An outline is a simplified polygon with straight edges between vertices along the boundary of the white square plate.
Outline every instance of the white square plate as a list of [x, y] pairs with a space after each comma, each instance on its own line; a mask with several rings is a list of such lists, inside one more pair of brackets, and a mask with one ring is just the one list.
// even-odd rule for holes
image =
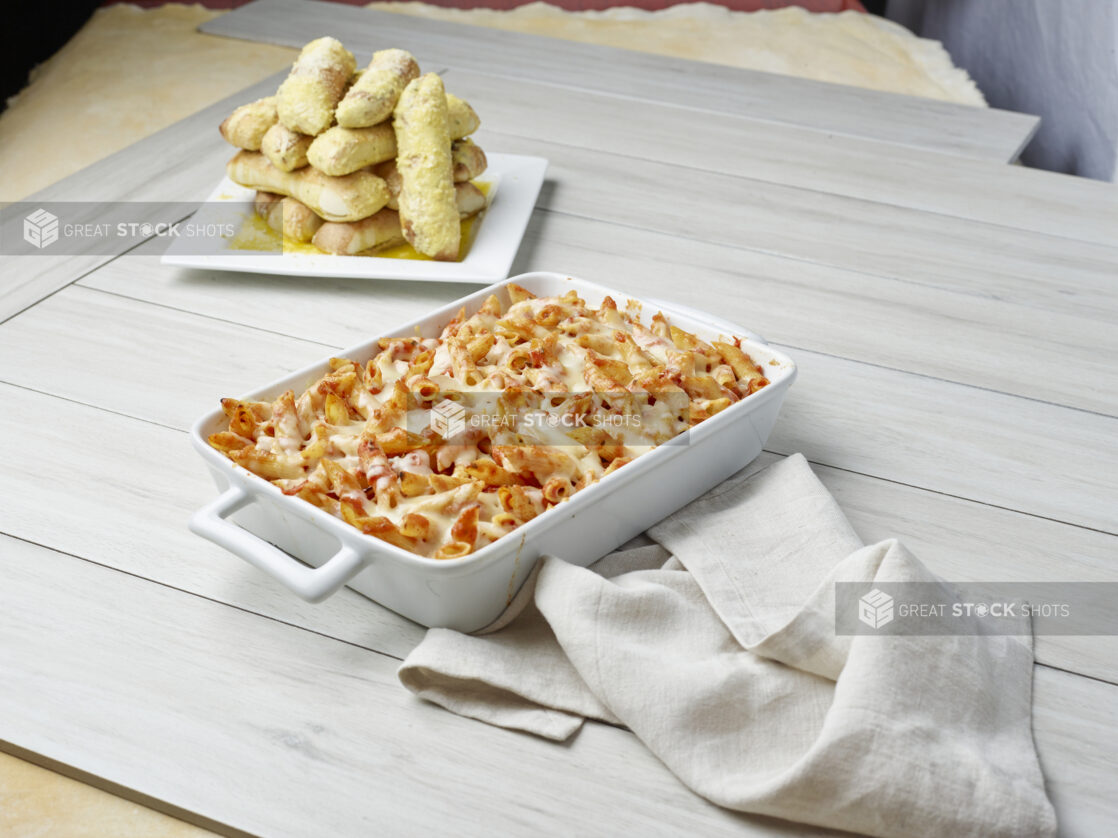
[[[543, 183], [548, 161], [542, 157], [487, 153], [488, 167], [478, 181], [489, 184], [489, 206], [472, 226], [473, 241], [464, 260], [457, 262], [293, 252], [255, 251], [231, 247], [231, 239], [217, 235], [204, 239], [175, 238], [161, 260], [163, 264], [195, 268], [307, 276], [491, 283], [507, 277]], [[253, 215], [254, 190], [241, 187], [225, 177], [190, 221], [196, 228], [220, 230], [231, 227], [238, 231]]]

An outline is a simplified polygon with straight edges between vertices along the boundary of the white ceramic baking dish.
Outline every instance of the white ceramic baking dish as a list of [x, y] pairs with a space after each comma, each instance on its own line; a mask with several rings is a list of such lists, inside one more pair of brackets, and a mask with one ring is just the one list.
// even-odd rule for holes
[[[363, 533], [301, 499], [286, 496], [268, 481], [231, 462], [207, 443], [209, 435], [227, 426], [220, 408], [206, 414], [192, 426], [191, 441], [210, 469], [221, 495], [191, 517], [190, 529], [270, 574], [306, 600], [319, 601], [346, 585], [417, 623], [474, 632], [498, 617], [541, 555], [552, 555], [584, 567], [683, 506], [752, 461], [761, 451], [797, 370], [791, 360], [742, 327], [670, 302], [643, 300], [642, 320], [661, 310], [676, 324], [710, 341], [722, 335], [747, 336], [741, 347], [762, 365], [771, 384], [695, 427], [687, 434], [648, 453], [490, 545], [462, 559], [442, 561], [420, 557]], [[472, 314], [491, 293], [508, 303], [505, 285], [514, 282], [540, 296], [557, 295], [573, 289], [593, 307], [609, 294], [623, 307], [632, 296], [556, 273], [524, 274], [484, 288], [425, 316], [338, 354], [360, 361], [375, 355], [377, 338], [415, 333], [434, 338], [461, 307]], [[329, 370], [327, 358], [242, 397], [270, 401], [289, 388], [299, 393]]]

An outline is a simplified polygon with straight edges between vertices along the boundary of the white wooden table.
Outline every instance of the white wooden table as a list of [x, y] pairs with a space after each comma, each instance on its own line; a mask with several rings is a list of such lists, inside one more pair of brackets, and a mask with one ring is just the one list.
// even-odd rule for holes
[[[898, 535], [936, 571], [953, 580], [1118, 580], [1118, 192], [1115, 187], [1006, 165], [1036, 128], [1030, 118], [582, 45], [290, 0], [255, 3], [206, 25], [207, 31], [295, 45], [329, 32], [362, 53], [394, 44], [409, 48], [479, 110], [485, 149], [548, 156], [551, 172], [514, 270], [563, 270], [643, 295], [678, 299], [747, 324], [792, 353], [802, 369], [767, 451], [752, 469], [802, 450], [867, 541]], [[625, 730], [593, 723], [564, 747], [464, 720], [415, 700], [395, 681], [394, 669], [423, 631], [348, 590], [318, 606], [307, 605], [230, 555], [187, 532], [186, 519], [214, 493], [184, 433], [189, 423], [215, 402], [463, 294], [464, 286], [231, 275], [162, 268], [153, 244], [118, 258], [9, 257], [0, 272], [0, 747], [223, 832], [275, 835], [556, 834], [791, 835], [805, 830], [720, 810], [689, 793]], [[1118, 639], [1040, 637], [1036, 649], [1034, 734], [1064, 835], [1118, 835]], [[40, 193], [39, 200], [201, 200], [213, 187], [229, 154], [215, 127], [231, 107], [274, 89], [273, 77]]]

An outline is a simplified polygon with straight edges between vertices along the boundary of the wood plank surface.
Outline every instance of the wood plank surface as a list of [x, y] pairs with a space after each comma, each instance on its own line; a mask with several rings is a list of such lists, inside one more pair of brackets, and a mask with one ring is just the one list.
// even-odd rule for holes
[[[605, 818], [614, 834], [790, 835], [827, 833], [731, 813], [694, 796], [626, 730], [592, 723], [572, 742], [561, 744], [489, 727], [417, 700], [395, 680], [396, 659], [260, 618], [0, 535], [0, 570], [5, 580], [0, 613], [0, 670], [6, 677], [0, 700], [4, 740], [252, 834], [275, 836], [456, 834], [600, 834]], [[59, 689], [58, 672], [66, 672], [66, 689]]]
[[[452, 66], [444, 75], [448, 89], [472, 102], [488, 131], [677, 165], [689, 169], [726, 174], [1036, 232], [1114, 246], [1118, 227], [1118, 192], [1112, 184], [1025, 167], [1012, 167], [975, 158], [964, 158], [861, 137], [750, 119], [736, 113], [692, 114], [677, 106], [645, 101], [636, 109], [621, 95], [563, 87]], [[685, 179], [662, 185], [665, 196], [689, 189]]]
[[1037, 666], [1034, 677], [1033, 722], [1034, 736], [1049, 796], [1056, 810], [1059, 834], [1063, 838], [1103, 836], [1114, 833], [1118, 806], [1113, 790], [1114, 779], [1118, 772], [1114, 758], [1118, 737], [1118, 698], [1114, 686], [1083, 678], [1068, 678], [1068, 674]]
[[[216, 494], [183, 430], [0, 383], [0, 395], [8, 409], [0, 417], [0, 454], [10, 466], [7, 503], [0, 507], [0, 531], [176, 588], [392, 655], [403, 656], [422, 630], [347, 589], [319, 605], [305, 604], [267, 576], [185, 529], [189, 516]], [[953, 581], [1118, 581], [1118, 569], [1111, 560], [1118, 548], [1116, 537], [817, 464], [813, 464], [867, 543], [899, 536], [936, 572]], [[1054, 666], [1118, 682], [1118, 655], [1097, 652], [1116, 649], [1113, 639], [1051, 637], [1038, 642], [1038, 659]], [[82, 500], [76, 508], [58, 505], [60, 487]], [[151, 403], [167, 396], [154, 388], [145, 400]], [[61, 516], [72, 522], [80, 515], [81, 525], [59, 526]], [[773, 462], [770, 455], [754, 465], [754, 469]]]
[[[406, 45], [481, 111], [483, 148], [550, 157], [549, 178], [515, 268], [566, 270], [634, 294], [679, 300], [753, 327], [793, 354], [802, 370], [767, 450], [750, 470], [801, 449], [867, 543], [897, 535], [936, 572], [953, 581], [1118, 581], [1118, 371], [1109, 360], [1118, 350], [1114, 194], [1096, 185], [1003, 166], [1035, 128], [1036, 119], [629, 52], [296, 0], [261, 0], [210, 23], [206, 31], [296, 45], [330, 31], [356, 50]], [[422, 636], [422, 629], [347, 589], [315, 606], [185, 528], [189, 515], [215, 494], [184, 429], [222, 395], [239, 393], [471, 291], [474, 286], [237, 275], [159, 267], [154, 240], [121, 258], [16, 264], [0, 283], [0, 454], [7, 465], [0, 509], [0, 746], [61, 766], [222, 830], [266, 835], [442, 833], [799, 835], [804, 828], [725, 812], [688, 793], [626, 730], [594, 724], [563, 747], [487, 727], [417, 702], [395, 680], [396, 664]], [[1064, 835], [1108, 835], [1118, 823], [1118, 637], [1038, 637], [1033, 729]], [[212, 190], [230, 153], [214, 129], [231, 107], [275, 89], [276, 75], [40, 193], [56, 200], [199, 200]], [[678, 124], [710, 126], [691, 143]]]
[[[1108, 360], [1118, 353], [1118, 331], [1105, 322], [951, 290], [915, 285], [905, 281], [563, 214], [536, 210], [512, 272], [559, 270], [637, 295], [686, 302], [690, 288], [702, 298], [715, 294], [725, 312], [743, 325], [786, 346], [832, 354], [876, 365], [1118, 417], [1118, 368]], [[152, 256], [129, 255], [80, 280], [78, 284], [226, 320], [234, 310], [237, 322], [334, 345], [357, 344], [371, 333], [362, 317], [338, 317], [335, 312], [376, 308], [386, 326], [402, 323], [469, 291], [470, 285], [322, 278], [310, 283], [301, 278], [165, 268]], [[1058, 361], [1058, 374], [1038, 379], [1036, 365], [1038, 352]]]
[[[1118, 535], [1118, 419], [802, 350], [794, 353], [801, 377], [787, 398], [782, 418], [768, 443], [770, 449], [785, 454], [801, 451], [810, 460]], [[323, 346], [84, 288], [69, 288], [0, 328], [0, 380], [183, 430], [222, 397], [238, 395], [343, 348], [339, 343]], [[370, 335], [393, 325], [371, 309], [364, 323]], [[83, 375], [74, 375], [74, 359], [81, 356], [89, 367]], [[723, 306], [720, 313], [732, 317], [739, 313]]]
[[[164, 130], [33, 196], [33, 200], [195, 201], [205, 196], [211, 183], [215, 181], [230, 150], [216, 137], [212, 127], [236, 105], [272, 91], [282, 74], [277, 74]], [[0, 322], [107, 261], [112, 257], [55, 257], [44, 255], [12, 258], [10, 277], [0, 298]], [[663, 182], [689, 182], [691, 169], [676, 166]], [[862, 200], [834, 206], [835, 212], [857, 216]], [[765, 250], [781, 247], [781, 238], [744, 243]], [[519, 147], [532, 142], [510, 136], [507, 141]], [[543, 152], [563, 146], [541, 145]], [[787, 192], [764, 203], [788, 198]], [[159, 167], [158, 177], [149, 169], [151, 165]], [[804, 197], [796, 195], [793, 202], [804, 203]], [[1085, 307], [1097, 301], [1091, 298], [1083, 301]], [[1089, 207], [1091, 191], [1082, 202]], [[1105, 222], [1106, 212], [1096, 213]], [[622, 223], [631, 223], [631, 219], [621, 218]], [[683, 227], [684, 235], [693, 234]], [[888, 190], [881, 197], [888, 199]], [[581, 187], [573, 181], [570, 186]]]
[[[0, 645], [0, 671], [6, 675], [0, 702], [6, 743], [67, 764], [245, 832], [278, 836], [365, 834], [402, 835], [452, 830], [456, 834], [603, 834], [802, 835], [822, 833], [780, 822], [729, 813], [689, 793], [629, 732], [592, 722], [571, 742], [561, 745], [481, 725], [418, 701], [397, 684], [393, 659], [141, 580], [0, 535], [0, 569], [5, 579], [0, 627], [9, 642]], [[1118, 772], [1118, 688], [1040, 667], [1035, 683], [1035, 738], [1066, 835], [1095, 835], [1118, 817], [1118, 803], [1097, 778]], [[66, 689], [58, 689], [58, 670], [67, 672]]]
[[4, 435], [0, 451], [6, 462], [4, 501], [0, 506], [0, 531], [172, 588], [184, 590], [258, 614], [400, 657], [417, 642], [424, 630], [346, 588], [317, 606], [304, 602], [279, 583], [186, 529], [191, 514], [214, 497], [216, 490], [184, 432], [7, 385], [0, 385], [0, 427]]
[[200, 32], [301, 48], [313, 33], [330, 33], [342, 39], [350, 49], [365, 57], [374, 50], [397, 46], [411, 51], [424, 67], [467, 69], [556, 84], [578, 90], [609, 91], [642, 101], [663, 102], [695, 110], [744, 115], [752, 118], [1002, 162], [1013, 161], [1035, 131], [1040, 120], [1033, 116], [881, 92], [601, 46], [393, 14], [356, 7], [299, 0], [257, 0], [201, 25]]
[[[918, 270], [907, 274], [895, 249], [880, 251], [880, 227], [892, 223], [896, 209], [842, 196], [823, 196], [803, 189], [738, 178], [729, 180], [718, 174], [622, 157], [603, 156], [597, 168], [586, 166], [588, 152], [556, 144], [497, 134], [484, 129], [478, 138], [489, 148], [552, 156], [552, 166], [541, 204], [547, 208], [694, 239], [698, 237], [736, 247], [778, 252], [826, 264], [957, 289], [988, 297], [1016, 299], [1051, 310], [1091, 314], [1103, 320], [1118, 308], [1109, 278], [1110, 258], [1105, 248], [1098, 255], [1058, 253], [1055, 260], [1041, 256], [1031, 233], [985, 229], [930, 214], [911, 212], [894, 220], [911, 228], [902, 244], [909, 248], [926, 223], [938, 228], [937, 235], [968, 241], [969, 248], [961, 248], [962, 258], [945, 262], [941, 247], [914, 247], [912, 258], [925, 257]], [[235, 105], [270, 92], [279, 81], [280, 73], [145, 139], [33, 196], [37, 200], [199, 201], [219, 179], [230, 151], [212, 129]], [[12, 258], [0, 299], [0, 322], [107, 261], [110, 257], [56, 257], [43, 255]], [[605, 194], [631, 203], [633, 189], [672, 194], [659, 207], [599, 199]], [[1094, 290], [1075, 294], [1063, 287], [1048, 289], [1037, 277], [1067, 276], [1067, 283], [1079, 280]], [[727, 197], [735, 208], [732, 218], [709, 212], [709, 205]], [[756, 210], [748, 213], [739, 200], [742, 189], [754, 194]], [[704, 201], [695, 197], [713, 181], [722, 187]], [[1009, 264], [992, 259], [986, 243], [991, 239]], [[790, 229], [783, 216], [803, 212], [803, 221]], [[648, 209], [647, 217], [634, 217], [634, 206]], [[703, 236], [707, 220], [713, 236]], [[149, 166], [160, 167], [157, 178]]]
[[[217, 138], [216, 126], [238, 105], [273, 92], [280, 79], [274, 76], [214, 104], [185, 119], [113, 154], [25, 199], [21, 204], [33, 205], [49, 202], [201, 202], [212, 191], [230, 149]], [[58, 256], [45, 253], [27, 256], [4, 256], [4, 271], [0, 279], [0, 323], [96, 268], [111, 261], [112, 255], [82, 255]], [[75, 216], [60, 215], [63, 224], [96, 219], [96, 212], [87, 207], [75, 210]], [[149, 219], [170, 222], [186, 216]], [[205, 148], [208, 154], [199, 154], [199, 148]]]
[[958, 291], [979, 297], [1009, 301], [1113, 324], [1118, 320], [1118, 284], [1112, 282], [1118, 253], [1116, 248], [801, 189], [547, 142], [497, 134], [482, 128], [476, 137], [481, 146], [507, 152], [539, 155], [549, 158], [548, 180], [539, 200], [542, 207], [572, 215], [717, 244], [785, 255], [806, 261], [899, 279], [914, 284]]

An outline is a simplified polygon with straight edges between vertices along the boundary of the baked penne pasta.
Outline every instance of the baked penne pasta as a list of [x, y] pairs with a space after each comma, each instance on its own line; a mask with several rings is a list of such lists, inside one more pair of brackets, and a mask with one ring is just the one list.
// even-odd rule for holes
[[631, 305], [622, 310], [608, 297], [595, 309], [574, 294], [538, 299], [517, 285], [508, 285], [508, 307], [492, 296], [473, 313], [462, 311], [434, 338], [406, 337], [382, 339], [373, 358], [331, 360], [329, 372], [298, 395], [288, 390], [272, 402], [222, 401], [229, 426], [210, 436], [210, 444], [226, 457], [371, 536], [424, 557], [448, 561], [467, 556], [513, 531], [647, 452], [768, 385], [763, 371], [734, 338], [708, 343], [655, 315], [645, 324]]

